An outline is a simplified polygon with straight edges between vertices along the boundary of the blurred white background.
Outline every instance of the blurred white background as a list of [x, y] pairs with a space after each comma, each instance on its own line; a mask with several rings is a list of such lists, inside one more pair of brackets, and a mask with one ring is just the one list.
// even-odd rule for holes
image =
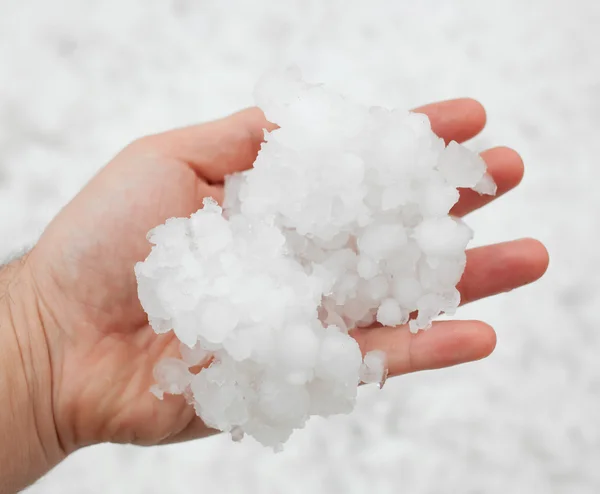
[[460, 318], [481, 318], [495, 326], [499, 337], [496, 353], [485, 361], [447, 370], [407, 376], [390, 381], [382, 391], [362, 388], [358, 408], [351, 416], [312, 421], [308, 429], [296, 433], [283, 454], [275, 455], [248, 441], [236, 446], [223, 436], [185, 445], [148, 449], [108, 445], [81, 450], [30, 489], [30, 493], [344, 493], [600, 493], [600, 318], [593, 309], [600, 306], [600, 249], [594, 244], [599, 235], [600, 194], [596, 189], [600, 150], [600, 3], [596, 0], [437, 0], [409, 1], [253, 0], [1, 0], [0, 5], [0, 258], [33, 243], [56, 212], [126, 143], [144, 134], [214, 118], [252, 104], [252, 88], [262, 71], [273, 63], [298, 62], [310, 80], [324, 82], [364, 103], [408, 107], [443, 98], [472, 96], [486, 104], [489, 127], [471, 144], [475, 150], [503, 143], [517, 149], [526, 161], [526, 177], [521, 187], [470, 218], [478, 244], [526, 236], [541, 238], [551, 251], [551, 268], [544, 279], [531, 287], [462, 309]]

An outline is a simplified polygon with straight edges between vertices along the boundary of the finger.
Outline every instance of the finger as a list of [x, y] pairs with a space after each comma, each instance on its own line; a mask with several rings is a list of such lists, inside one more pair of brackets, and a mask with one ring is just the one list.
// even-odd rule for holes
[[[394, 328], [386, 327], [353, 330], [351, 334], [357, 341], [363, 354], [373, 350], [382, 350], [386, 352], [389, 377], [412, 372], [448, 367], [484, 358], [491, 354], [496, 344], [496, 334], [489, 325], [478, 321], [444, 321], [434, 323], [430, 330], [422, 331], [415, 335], [411, 333], [406, 326]], [[220, 432], [206, 426], [199, 417], [194, 417], [182, 431], [160, 443], [170, 444], [208, 436]]]
[[[166, 155], [187, 162], [200, 175], [210, 183], [221, 183], [226, 175], [248, 169], [252, 166], [263, 141], [263, 129], [272, 130], [277, 127], [266, 120], [261, 110], [257, 108], [249, 108], [220, 120], [166, 132], [151, 137], [154, 146]], [[454, 140], [461, 142], [478, 134], [485, 124], [485, 111], [479, 103], [470, 99], [459, 99], [432, 104], [416, 109], [415, 112], [423, 113], [429, 116], [433, 130], [447, 141]]]
[[452, 209], [451, 214], [461, 217], [491, 202], [517, 186], [521, 182], [524, 172], [524, 164], [519, 154], [515, 151], [507, 147], [498, 147], [484, 151], [481, 155], [488, 167], [488, 172], [493, 178], [497, 185], [497, 190], [496, 195], [492, 196], [488, 195], [481, 195], [474, 191], [469, 189], [461, 189], [459, 202]]
[[441, 368], [481, 359], [492, 353], [496, 344], [496, 335], [492, 327], [482, 322], [476, 321], [436, 321], [430, 329], [413, 334], [404, 326], [394, 328], [386, 327], [363, 329], [358, 329], [351, 332], [352, 336], [357, 340], [363, 354], [373, 350], [381, 350], [385, 352], [387, 358], [388, 376], [394, 376], [424, 370]]
[[461, 304], [465, 304], [500, 293], [509, 291], [536, 281], [546, 272], [549, 262], [549, 255], [543, 244], [533, 239], [522, 239], [514, 241], [472, 249], [467, 252], [467, 261], [464, 273], [457, 287], [461, 295]]
[[266, 120], [261, 110], [257, 108], [249, 108], [224, 118], [211, 122], [174, 130], [148, 137], [148, 143], [162, 154], [186, 162], [203, 178], [211, 184], [221, 183], [226, 175], [245, 170], [250, 168], [255, 160], [263, 140], [264, 133], [263, 129], [272, 130], [277, 127]]
[[429, 117], [433, 131], [447, 143], [453, 140], [460, 143], [472, 138], [479, 134], [484, 127], [486, 122], [486, 114], [482, 105], [475, 100], [468, 98], [462, 98], [430, 104], [413, 110], [416, 113], [421, 113], [425, 114]]
[[[387, 359], [388, 375], [393, 376], [419, 371], [447, 367], [481, 359], [491, 354], [496, 344], [496, 334], [489, 325], [478, 321], [438, 321], [428, 330], [413, 334], [404, 326], [395, 328], [385, 327], [366, 329], [357, 329], [351, 332], [364, 354], [372, 350], [382, 350], [386, 352]], [[176, 435], [165, 440], [160, 444], [170, 444], [208, 436], [219, 432], [206, 426], [199, 417], [194, 417], [184, 429]]]

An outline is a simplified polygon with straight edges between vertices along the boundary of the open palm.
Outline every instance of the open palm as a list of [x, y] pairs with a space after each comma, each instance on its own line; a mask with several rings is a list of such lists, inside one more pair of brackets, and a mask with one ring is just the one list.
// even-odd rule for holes
[[[170, 217], [187, 216], [200, 208], [205, 195], [222, 200], [224, 175], [251, 167], [262, 141], [262, 128], [272, 128], [258, 109], [249, 109], [218, 121], [147, 137], [133, 143], [108, 164], [53, 221], [25, 262], [35, 282], [38, 305], [48, 343], [52, 373], [52, 406], [60, 443], [66, 452], [88, 444], [105, 441], [155, 444], [190, 439], [211, 433], [180, 396], [166, 396], [162, 403], [147, 391], [153, 382], [152, 368], [162, 358], [178, 354], [177, 340], [170, 334], [155, 336], [138, 301], [133, 265], [147, 256], [150, 248], [145, 233]], [[453, 365], [486, 357], [495, 347], [495, 332], [486, 324], [475, 321], [437, 322], [431, 330], [412, 336], [406, 328], [377, 328], [353, 332], [364, 352], [374, 348], [387, 349], [391, 375]], [[470, 250], [466, 270], [459, 286], [464, 303], [521, 286], [540, 278], [549, 263], [544, 246], [533, 240], [524, 240]], [[447, 141], [463, 141], [476, 135], [485, 125], [485, 112], [477, 102], [465, 99], [430, 105], [416, 110], [429, 115], [434, 131]], [[524, 168], [518, 154], [507, 148], [494, 148], [482, 154], [502, 194], [519, 184]], [[453, 214], [463, 216], [492, 199], [464, 190]]]

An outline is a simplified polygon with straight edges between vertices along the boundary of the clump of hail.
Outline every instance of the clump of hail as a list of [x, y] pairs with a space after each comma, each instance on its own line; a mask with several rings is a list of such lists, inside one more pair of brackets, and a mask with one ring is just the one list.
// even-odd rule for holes
[[465, 249], [472, 236], [471, 229], [448, 213], [459, 198], [458, 188], [471, 188], [483, 194], [495, 194], [495, 185], [482, 158], [453, 141], [448, 146], [432, 132], [427, 116], [406, 111], [360, 106], [319, 85], [305, 83], [296, 68], [265, 76], [255, 90], [256, 103], [279, 129], [268, 132], [252, 169], [227, 178], [223, 208], [207, 197], [201, 209], [187, 218], [171, 218], [148, 234], [153, 249], [146, 260], [135, 265], [140, 301], [156, 334], [173, 330], [181, 344], [181, 359], [171, 358], [157, 364], [153, 390], [161, 399], [163, 393], [184, 394], [207, 425], [230, 433], [237, 440], [247, 433], [265, 445], [278, 448], [313, 415], [327, 416], [352, 411], [359, 382], [382, 382], [387, 372], [384, 351], [373, 351], [364, 356], [348, 331], [356, 327], [408, 325], [412, 332], [428, 328], [439, 313], [452, 314], [460, 302], [456, 286], [465, 267]]

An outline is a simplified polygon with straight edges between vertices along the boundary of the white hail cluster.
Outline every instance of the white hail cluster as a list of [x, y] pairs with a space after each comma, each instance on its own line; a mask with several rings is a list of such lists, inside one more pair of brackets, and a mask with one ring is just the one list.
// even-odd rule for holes
[[[203, 208], [188, 218], [174, 218], [150, 231], [149, 240], [154, 245], [148, 258], [136, 266], [140, 300], [156, 333], [172, 330], [181, 342], [182, 359], [167, 359], [156, 367], [154, 393], [184, 394], [207, 425], [230, 433], [237, 439], [247, 433], [266, 445], [277, 448], [312, 415], [326, 416], [352, 411], [359, 382], [380, 382], [385, 376], [384, 352], [372, 352], [364, 357], [348, 330], [380, 323], [391, 327], [408, 323], [412, 332], [427, 328], [442, 311], [450, 315], [460, 303], [456, 286], [465, 267], [465, 249], [472, 236], [470, 228], [448, 214], [459, 197], [458, 188], [471, 188], [487, 195], [496, 191], [482, 158], [454, 142], [447, 145], [433, 133], [426, 115], [357, 105], [319, 86], [305, 83], [296, 68], [264, 77], [256, 89], [256, 100], [268, 119], [280, 127], [268, 134], [252, 169], [226, 179], [224, 210], [213, 199], [205, 199]], [[196, 365], [204, 366], [198, 374], [189, 370]]]

